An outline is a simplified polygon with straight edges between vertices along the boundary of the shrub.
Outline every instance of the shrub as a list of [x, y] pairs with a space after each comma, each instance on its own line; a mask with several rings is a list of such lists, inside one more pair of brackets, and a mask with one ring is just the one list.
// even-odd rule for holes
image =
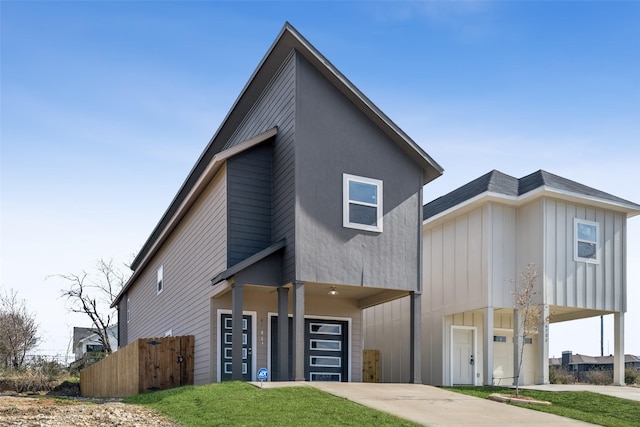
[[584, 382], [589, 384], [600, 385], [609, 385], [613, 383], [613, 371], [594, 370], [590, 371], [584, 373]]
[[571, 384], [575, 382], [573, 374], [564, 369], [554, 366], [549, 367], [549, 380], [551, 384]]
[[640, 384], [640, 372], [633, 368], [627, 368], [625, 371], [625, 383], [628, 384]]

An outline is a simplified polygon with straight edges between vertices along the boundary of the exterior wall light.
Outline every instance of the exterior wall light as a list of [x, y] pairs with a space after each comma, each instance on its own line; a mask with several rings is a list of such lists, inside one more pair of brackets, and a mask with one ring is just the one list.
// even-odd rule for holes
[[330, 290], [329, 290], [328, 294], [332, 296], [335, 296], [339, 294], [339, 292], [337, 291], [335, 286], [331, 286]]

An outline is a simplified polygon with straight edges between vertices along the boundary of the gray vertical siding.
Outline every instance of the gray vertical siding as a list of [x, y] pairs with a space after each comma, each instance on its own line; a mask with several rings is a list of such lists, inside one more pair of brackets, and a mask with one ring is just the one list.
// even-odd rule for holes
[[227, 267], [230, 267], [258, 252], [270, 246], [272, 237], [272, 148], [270, 143], [264, 143], [228, 160], [227, 165], [227, 184], [228, 252]]
[[[162, 248], [146, 266], [136, 282], [130, 289], [130, 321], [128, 331], [128, 342], [141, 338], [163, 336], [170, 330], [173, 335], [195, 335], [195, 353], [194, 374], [196, 383], [208, 383], [212, 377], [210, 358], [212, 333], [211, 328], [211, 296], [212, 288], [210, 279], [226, 268], [227, 233], [226, 214], [226, 167], [222, 167], [169, 238]], [[156, 291], [156, 272], [159, 265], [163, 265], [164, 275], [164, 291], [158, 295]]]
[[262, 132], [278, 126], [278, 133], [273, 144], [272, 164], [273, 170], [272, 241], [276, 241], [286, 238], [287, 242], [283, 262], [283, 282], [290, 282], [294, 280], [295, 247], [294, 243], [295, 231], [294, 211], [295, 201], [295, 165], [294, 132], [295, 96], [295, 51], [292, 52], [236, 131], [224, 148], [228, 148]]
[[[419, 280], [417, 276], [421, 225], [419, 192], [422, 188], [422, 171], [419, 166], [306, 61], [300, 57], [297, 64], [296, 133], [296, 279], [311, 282], [345, 284], [409, 290], [419, 290]], [[343, 173], [383, 180], [383, 232], [379, 233], [343, 228]]]
[[128, 327], [126, 311], [127, 299], [126, 293], [118, 305], [118, 348], [122, 347], [128, 343], [128, 336], [127, 331]]

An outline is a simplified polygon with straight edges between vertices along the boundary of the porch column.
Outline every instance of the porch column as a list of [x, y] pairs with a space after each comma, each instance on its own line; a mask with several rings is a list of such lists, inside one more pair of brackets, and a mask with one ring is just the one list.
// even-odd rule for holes
[[537, 373], [536, 384], [549, 384], [549, 306], [545, 304], [541, 304], [539, 307], [540, 319], [538, 328], [537, 369]]
[[305, 285], [303, 281], [296, 281], [293, 285], [293, 343], [293, 372], [295, 381], [305, 381], [304, 366], [305, 368], [304, 352], [305, 342], [304, 325]]
[[493, 307], [486, 307], [483, 311], [483, 385], [488, 386], [493, 386], [494, 360], [494, 343], [493, 339], [494, 329], [494, 311]]
[[521, 322], [519, 315], [519, 310], [514, 309], [513, 318], [513, 385], [517, 385], [516, 381], [518, 381], [521, 386], [523, 383], [523, 372], [520, 372], [519, 378], [516, 378], [518, 374], [518, 368], [520, 365], [520, 356], [521, 350], [524, 344], [522, 337], [521, 330], [522, 327]]
[[243, 314], [243, 284], [234, 283], [232, 287], [232, 380], [243, 380], [242, 367], [242, 352], [243, 344], [242, 340], [243, 330], [242, 326]]
[[625, 367], [624, 344], [624, 312], [616, 312], [614, 315], [614, 367], [613, 384], [621, 386], [625, 385]]
[[421, 355], [422, 348], [421, 343], [421, 293], [416, 292], [412, 292], [410, 296], [410, 383], [422, 384], [421, 374], [422, 370]]
[[289, 371], [288, 367], [289, 363], [289, 341], [288, 302], [288, 288], [282, 287], [277, 288], [278, 298], [278, 312], [277, 333], [279, 338], [278, 343], [278, 365], [279, 377], [275, 380], [284, 381], [289, 381]]

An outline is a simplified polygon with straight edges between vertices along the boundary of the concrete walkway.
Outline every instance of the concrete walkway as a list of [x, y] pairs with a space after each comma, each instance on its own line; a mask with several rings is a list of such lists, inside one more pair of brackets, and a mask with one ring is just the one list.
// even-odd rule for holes
[[547, 385], [541, 385], [523, 386], [520, 388], [525, 389], [559, 392], [566, 391], [586, 391], [631, 400], [640, 401], [640, 387], [622, 386], [605, 386], [581, 384], [561, 385], [563, 384], [551, 384]]
[[[288, 386], [312, 386], [329, 393], [415, 422], [424, 425], [450, 427], [477, 426], [481, 427], [500, 426], [538, 426], [549, 427], [590, 426], [590, 424], [554, 415], [469, 396], [425, 385], [412, 384], [305, 382], [265, 382], [263, 388], [270, 388]], [[251, 383], [259, 387], [261, 383]]]

